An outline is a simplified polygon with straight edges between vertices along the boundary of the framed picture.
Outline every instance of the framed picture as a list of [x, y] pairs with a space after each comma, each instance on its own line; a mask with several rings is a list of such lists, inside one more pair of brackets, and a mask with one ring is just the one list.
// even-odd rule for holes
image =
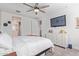
[[63, 16], [54, 17], [56, 18], [51, 18], [50, 21], [51, 27], [57, 27], [66, 26], [66, 15], [61, 15]]

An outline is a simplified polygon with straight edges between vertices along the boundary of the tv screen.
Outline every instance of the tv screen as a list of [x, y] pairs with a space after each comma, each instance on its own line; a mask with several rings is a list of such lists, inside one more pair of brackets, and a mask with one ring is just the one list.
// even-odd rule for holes
[[64, 15], [50, 19], [51, 25], [51, 27], [55, 27], [66, 26], [66, 15]]

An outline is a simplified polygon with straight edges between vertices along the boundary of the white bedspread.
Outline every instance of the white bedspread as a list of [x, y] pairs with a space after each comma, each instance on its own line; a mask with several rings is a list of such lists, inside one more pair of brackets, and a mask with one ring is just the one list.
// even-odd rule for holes
[[54, 47], [52, 42], [48, 39], [40, 37], [30, 36], [20, 36], [15, 39], [14, 40], [14, 50], [16, 50], [17, 55], [22, 56], [32, 56], [37, 54], [46, 49], [50, 47]]

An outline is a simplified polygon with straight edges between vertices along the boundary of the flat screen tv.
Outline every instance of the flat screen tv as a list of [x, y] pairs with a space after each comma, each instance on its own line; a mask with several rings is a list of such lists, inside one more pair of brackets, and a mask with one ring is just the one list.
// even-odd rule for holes
[[51, 27], [55, 27], [66, 26], [66, 15], [61, 15], [63, 16], [60, 16], [50, 19], [51, 25]]

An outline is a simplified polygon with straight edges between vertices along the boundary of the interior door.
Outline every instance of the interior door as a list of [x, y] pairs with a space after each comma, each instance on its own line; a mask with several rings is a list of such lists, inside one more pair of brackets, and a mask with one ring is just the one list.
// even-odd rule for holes
[[37, 20], [31, 20], [31, 31], [32, 35], [39, 35], [39, 24]]
[[13, 38], [17, 36], [21, 35], [20, 29], [21, 23], [21, 17], [13, 16], [12, 17], [12, 36]]

